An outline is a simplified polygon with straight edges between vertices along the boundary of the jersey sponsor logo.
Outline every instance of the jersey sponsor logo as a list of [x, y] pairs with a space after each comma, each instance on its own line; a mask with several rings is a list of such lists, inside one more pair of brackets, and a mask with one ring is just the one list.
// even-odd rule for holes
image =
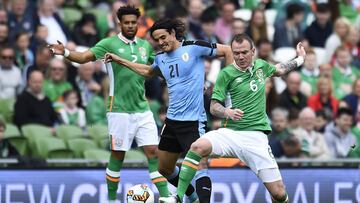
[[119, 48], [118, 51], [120, 54], [124, 53], [125, 51], [125, 49], [123, 48]]
[[144, 61], [148, 60], [147, 59], [146, 49], [143, 47], [139, 47], [138, 50], [142, 60]]
[[187, 62], [189, 59], [189, 54], [186, 52], [182, 54], [182, 57], [183, 61]]
[[243, 80], [243, 78], [239, 77], [234, 80], [238, 83], [241, 83]]

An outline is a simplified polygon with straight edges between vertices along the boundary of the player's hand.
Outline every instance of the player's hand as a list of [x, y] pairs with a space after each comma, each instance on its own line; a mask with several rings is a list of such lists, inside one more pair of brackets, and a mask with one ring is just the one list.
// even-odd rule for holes
[[121, 58], [116, 55], [112, 53], [106, 53], [103, 59], [104, 63], [108, 63], [113, 61], [117, 61], [115, 62], [121, 61]]
[[302, 56], [305, 60], [306, 54], [306, 52], [304, 47], [301, 42], [299, 42], [296, 47], [296, 51], [298, 56]]
[[57, 40], [58, 44], [50, 44], [47, 46], [53, 54], [58, 55], [64, 55], [65, 49], [64, 45], [59, 41], [58, 42]]
[[244, 112], [242, 110], [238, 109], [232, 109], [226, 108], [225, 110], [225, 114], [226, 118], [229, 118], [233, 120], [239, 120], [244, 116]]

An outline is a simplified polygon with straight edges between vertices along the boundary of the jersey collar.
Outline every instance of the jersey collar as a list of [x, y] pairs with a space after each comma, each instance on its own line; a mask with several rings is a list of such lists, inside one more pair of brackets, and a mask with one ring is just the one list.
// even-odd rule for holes
[[248, 70], [251, 75], [253, 74], [253, 71], [252, 71], [254, 64], [253, 64], [248, 68], [244, 71], [242, 70], [241, 69], [236, 63], [234, 60], [233, 65], [237, 70], [238, 70], [244, 73]]
[[130, 40], [128, 39], [124, 36], [123, 36], [121, 32], [118, 34], [118, 38], [124, 42], [124, 43], [129, 44], [130, 43], [131, 44], [135, 43], [136, 45], [137, 41], [137, 37], [135, 35], [134, 40]]

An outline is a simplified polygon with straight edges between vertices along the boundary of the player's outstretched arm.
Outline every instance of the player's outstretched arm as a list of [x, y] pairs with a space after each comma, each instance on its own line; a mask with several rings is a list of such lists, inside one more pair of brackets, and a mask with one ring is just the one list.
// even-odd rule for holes
[[219, 101], [215, 100], [211, 100], [210, 110], [211, 114], [219, 118], [229, 118], [233, 120], [238, 120], [242, 118], [244, 114], [244, 112], [239, 109], [235, 109], [225, 108]]
[[151, 67], [151, 66], [144, 64], [135, 63], [122, 58], [114, 54], [110, 53], [106, 53], [105, 55], [104, 62], [106, 63], [111, 62], [113, 61], [117, 63], [125, 66], [137, 73], [144, 76], [150, 77], [154, 75], [155, 73]]
[[221, 57], [225, 57], [225, 61], [226, 65], [228, 65], [232, 63], [233, 63], [234, 60], [232, 52], [231, 47], [227, 45], [219, 44], [218, 43], [216, 44], [217, 48], [217, 56]]
[[69, 60], [74, 62], [81, 63], [85, 63], [96, 60], [95, 59], [95, 55], [89, 50], [82, 52], [70, 51], [64, 47], [64, 46], [60, 41], [56, 41], [59, 43], [57, 44], [49, 44], [48, 47], [54, 55], [62, 55]]
[[296, 69], [297, 67], [301, 66], [304, 62], [305, 56], [306, 58], [306, 53], [305, 49], [301, 43], [302, 42], [299, 42], [296, 47], [297, 55], [298, 57], [293, 60], [289, 61], [290, 62], [276, 64], [276, 71], [274, 74], [274, 76], [280, 76], [286, 74], [291, 71]]

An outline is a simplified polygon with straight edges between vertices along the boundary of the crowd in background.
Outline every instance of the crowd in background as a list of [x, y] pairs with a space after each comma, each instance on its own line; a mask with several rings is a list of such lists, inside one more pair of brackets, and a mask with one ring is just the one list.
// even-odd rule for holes
[[[360, 2], [355, 0], [237, 0], [189, 0], [177, 1], [137, 0], [122, 1], [76, 0], [2, 0], [0, 7], [0, 100], [14, 101], [14, 114], [9, 118], [3, 118], [8, 123], [12, 123], [19, 127], [31, 123], [42, 124], [53, 129], [60, 124], [76, 125], [86, 130], [86, 126], [94, 124], [106, 124], [106, 110], [109, 82], [104, 65], [101, 61], [79, 64], [71, 63], [63, 58], [54, 57], [46, 45], [61, 42], [70, 50], [82, 51], [93, 46], [102, 38], [115, 35], [121, 31], [117, 26], [116, 10], [121, 6], [130, 3], [141, 9], [142, 15], [139, 19], [139, 27], [137, 36], [149, 40], [156, 51], [158, 49], [147, 32], [157, 18], [180, 18], [187, 26], [186, 40], [203, 40], [215, 43], [228, 44], [235, 34], [246, 33], [253, 39], [256, 45], [257, 58], [273, 63], [284, 62], [296, 57], [295, 46], [300, 40], [306, 48], [307, 54], [304, 65], [284, 78], [272, 78], [266, 81], [267, 113], [273, 129], [269, 139], [275, 157], [301, 157], [319, 159], [353, 157], [360, 158], [360, 120], [360, 43]], [[168, 96], [166, 85], [161, 78], [148, 78], [145, 85], [147, 97], [159, 129], [162, 127], [166, 114]], [[205, 108], [208, 114], [208, 126], [210, 130], [219, 128], [221, 121], [210, 114], [209, 109], [212, 90], [218, 73], [224, 66], [223, 61], [211, 58], [204, 58], [206, 73]]]

